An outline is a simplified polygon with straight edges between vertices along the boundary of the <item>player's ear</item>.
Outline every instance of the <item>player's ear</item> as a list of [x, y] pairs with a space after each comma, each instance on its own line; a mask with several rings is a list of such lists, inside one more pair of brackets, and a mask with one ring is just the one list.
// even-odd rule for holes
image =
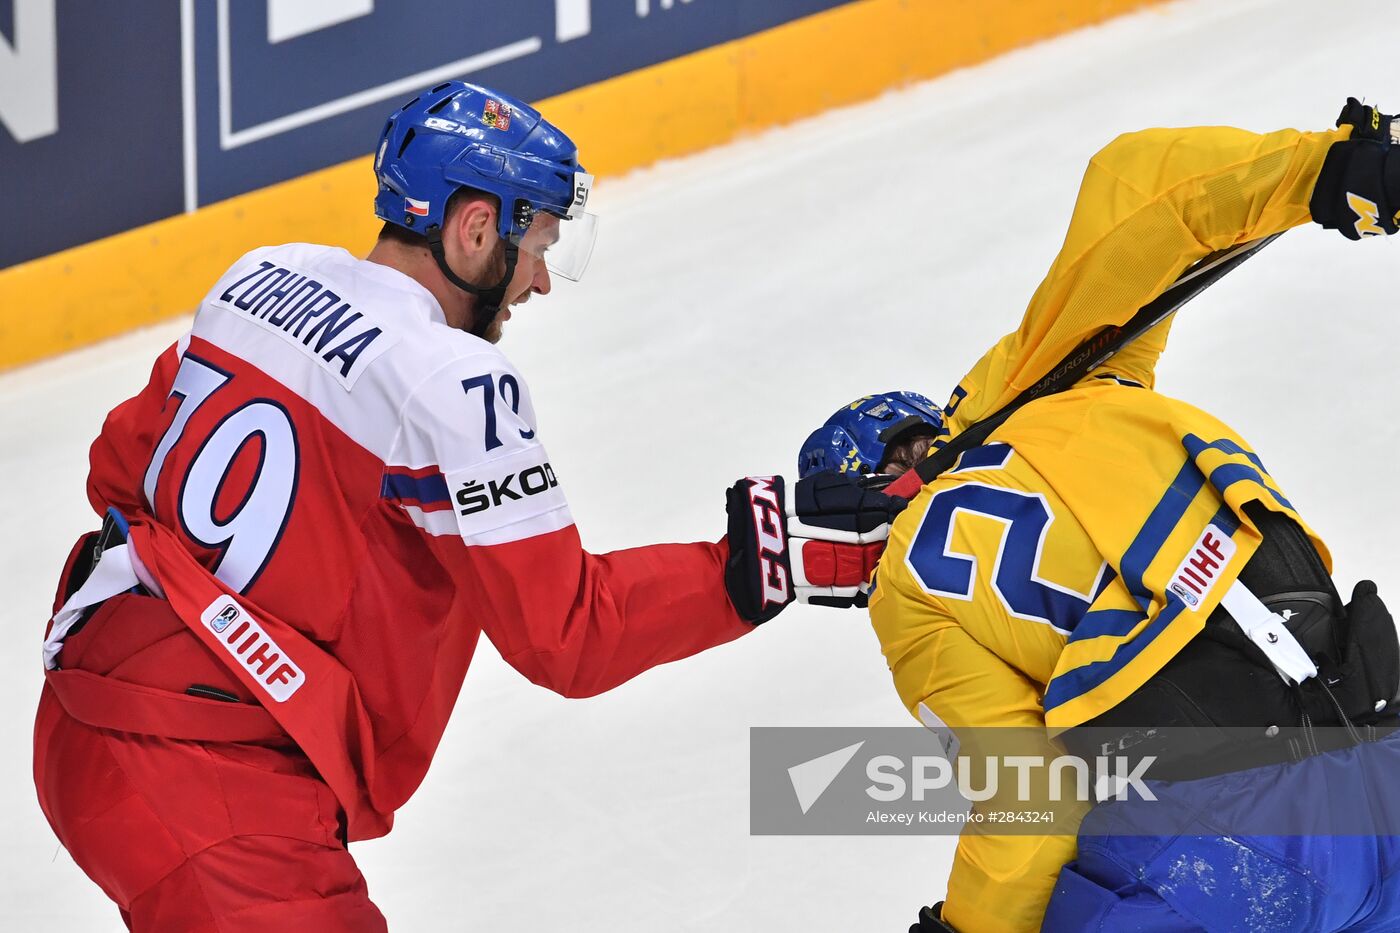
[[472, 198], [461, 202], [447, 220], [449, 226], [454, 227], [464, 251], [470, 254], [476, 254], [485, 251], [494, 250], [496, 237], [496, 214], [494, 206], [484, 199]]

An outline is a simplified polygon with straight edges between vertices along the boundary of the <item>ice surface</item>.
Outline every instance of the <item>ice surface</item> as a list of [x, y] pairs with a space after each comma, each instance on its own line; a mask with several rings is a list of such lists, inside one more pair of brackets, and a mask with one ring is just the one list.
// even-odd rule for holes
[[[503, 345], [530, 381], [545, 440], [587, 544], [596, 551], [663, 540], [715, 539], [723, 532], [722, 489], [740, 474], [792, 470], [797, 444], [838, 404], [873, 389], [914, 388], [941, 399], [990, 342], [1013, 326], [1060, 243], [1085, 161], [1115, 134], [1149, 125], [1232, 124], [1258, 130], [1328, 126], [1349, 93], [1400, 109], [1400, 9], [1390, 0], [1190, 0], [1041, 45], [928, 84], [600, 186], [595, 201], [605, 223], [588, 280], [520, 310]], [[748, 837], [747, 728], [753, 725], [898, 725], [906, 722], [865, 617], [796, 607], [756, 634], [588, 701], [567, 701], [527, 684], [483, 644], [434, 767], [389, 838], [354, 847], [372, 892], [397, 931], [481, 930], [898, 931], [944, 892], [951, 839]], [[1400, 450], [1397, 287], [1400, 241], [1353, 243], [1311, 227], [1292, 232], [1191, 306], [1179, 322], [1159, 377], [1162, 390], [1200, 404], [1240, 428], [1334, 551], [1343, 586], [1367, 575], [1400, 598], [1400, 502], [1390, 482]], [[42, 626], [60, 564], [75, 536], [96, 524], [83, 495], [87, 448], [108, 408], [144, 384], [152, 358], [183, 329], [178, 322], [0, 377], [0, 485], [6, 506], [0, 558], [6, 586], [1, 783], [13, 799], [0, 817], [0, 912], [6, 930], [119, 931], [115, 911], [58, 847], [33, 799], [29, 752]]]

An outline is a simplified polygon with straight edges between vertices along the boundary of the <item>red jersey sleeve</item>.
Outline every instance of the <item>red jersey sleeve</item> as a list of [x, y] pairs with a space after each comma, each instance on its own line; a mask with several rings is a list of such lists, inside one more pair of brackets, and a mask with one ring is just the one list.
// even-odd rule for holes
[[185, 345], [189, 342], [187, 337], [168, 348], [157, 358], [147, 385], [136, 395], [117, 406], [108, 414], [101, 432], [90, 448], [89, 501], [100, 516], [110, 506], [115, 506], [128, 517], [152, 512], [142, 493], [144, 474], [157, 438], [165, 432], [173, 415], [166, 413], [166, 406]]
[[465, 605], [505, 659], [532, 681], [570, 697], [603, 692], [658, 664], [686, 657], [752, 630], [733, 610], [724, 587], [725, 543], [663, 544], [596, 555], [584, 551], [560, 482], [539, 439], [526, 385], [499, 353], [493, 350], [452, 364], [429, 377], [408, 402], [400, 444], [386, 484], [403, 484], [420, 497], [405, 510], [430, 537], [442, 563], [472, 597]]

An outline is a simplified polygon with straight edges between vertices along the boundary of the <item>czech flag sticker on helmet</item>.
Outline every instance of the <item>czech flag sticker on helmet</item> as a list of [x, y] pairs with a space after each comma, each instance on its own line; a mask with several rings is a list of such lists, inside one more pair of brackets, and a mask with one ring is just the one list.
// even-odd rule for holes
[[509, 129], [511, 114], [510, 106], [493, 99], [489, 99], [485, 102], [482, 122], [486, 125], [502, 131]]
[[431, 202], [406, 197], [404, 209], [409, 214], [420, 216], [428, 216]]

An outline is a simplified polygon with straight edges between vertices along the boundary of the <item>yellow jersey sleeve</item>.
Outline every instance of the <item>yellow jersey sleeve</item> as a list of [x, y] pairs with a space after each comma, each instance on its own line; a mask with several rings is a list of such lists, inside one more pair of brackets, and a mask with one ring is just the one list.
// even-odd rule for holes
[[[1152, 129], [1120, 136], [1092, 158], [1086, 171], [1064, 245], [1032, 299], [1018, 329], [998, 342], [978, 363], [957, 388], [947, 411], [951, 435], [996, 411], [1045, 374], [1082, 341], [1107, 326], [1124, 324], [1138, 309], [1162, 292], [1192, 263], [1214, 251], [1289, 229], [1310, 220], [1308, 201], [1330, 145], [1349, 136], [1351, 128], [1313, 133], [1285, 130], [1262, 135], [1224, 126], [1180, 129]], [[1167, 342], [1168, 320], [1120, 352], [1101, 370], [1152, 388], [1155, 364]]]

